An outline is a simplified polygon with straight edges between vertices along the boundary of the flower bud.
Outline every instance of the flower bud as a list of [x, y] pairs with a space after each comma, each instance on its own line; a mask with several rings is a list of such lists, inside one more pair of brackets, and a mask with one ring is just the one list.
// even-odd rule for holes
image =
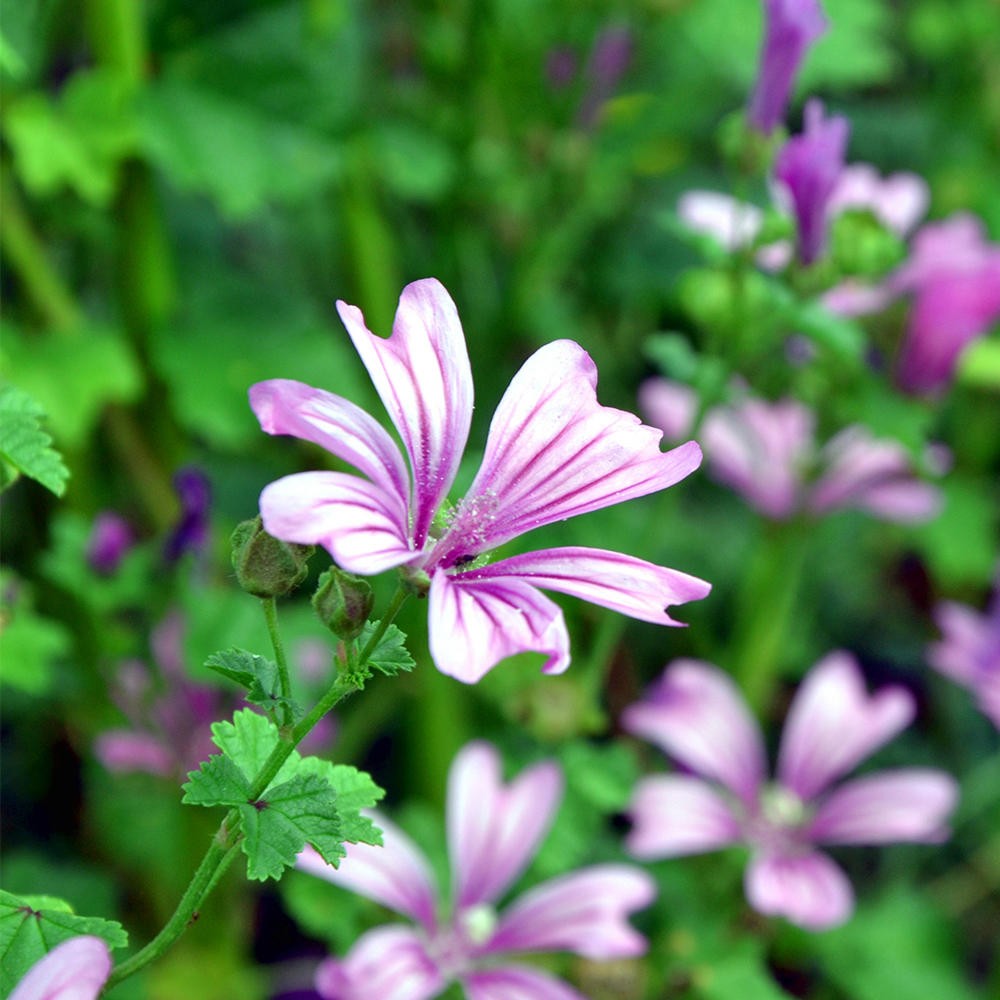
[[334, 634], [345, 640], [354, 639], [360, 634], [372, 610], [374, 599], [372, 589], [367, 581], [344, 571], [335, 565], [320, 576], [318, 587], [312, 598], [312, 605], [319, 618]]
[[252, 520], [241, 522], [231, 536], [232, 560], [240, 586], [246, 591], [261, 598], [266, 598], [286, 595], [303, 581], [307, 574], [307, 561], [314, 551], [314, 546], [283, 542], [270, 535], [263, 529], [260, 516]]

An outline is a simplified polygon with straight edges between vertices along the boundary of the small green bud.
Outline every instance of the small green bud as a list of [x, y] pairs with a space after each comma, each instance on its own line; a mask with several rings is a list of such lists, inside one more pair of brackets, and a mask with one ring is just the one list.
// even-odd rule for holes
[[240, 586], [246, 591], [258, 597], [267, 598], [286, 595], [305, 580], [308, 570], [306, 563], [314, 551], [314, 546], [283, 542], [270, 535], [263, 529], [260, 515], [252, 520], [241, 522], [231, 535], [232, 560]]
[[345, 640], [352, 640], [361, 633], [373, 607], [374, 597], [371, 586], [363, 579], [333, 566], [320, 576], [318, 587], [312, 598], [312, 605], [319, 618], [334, 634]]

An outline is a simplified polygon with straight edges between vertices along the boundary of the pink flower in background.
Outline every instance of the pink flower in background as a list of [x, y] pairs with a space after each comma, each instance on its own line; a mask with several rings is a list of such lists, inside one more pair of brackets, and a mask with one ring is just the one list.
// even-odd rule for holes
[[447, 828], [452, 877], [451, 914], [448, 920], [439, 919], [441, 900], [429, 863], [410, 838], [379, 814], [375, 819], [383, 831], [385, 847], [346, 844], [347, 856], [336, 870], [309, 847], [299, 855], [297, 867], [367, 897], [411, 919], [417, 925], [393, 924], [365, 932], [343, 959], [327, 959], [316, 972], [316, 990], [328, 1000], [430, 1000], [458, 980], [470, 1000], [583, 1000], [580, 994], [542, 969], [510, 961], [511, 953], [569, 951], [600, 962], [641, 955], [647, 950], [647, 940], [628, 923], [628, 915], [649, 905], [657, 894], [651, 876], [629, 865], [601, 864], [558, 876], [529, 889], [498, 913], [495, 905], [523, 873], [547, 834], [562, 795], [563, 779], [557, 764], [543, 763], [527, 768], [509, 784], [503, 783], [501, 757], [489, 743], [474, 742], [463, 747], [452, 764], [448, 781]]
[[101, 992], [110, 974], [112, 965], [107, 945], [99, 937], [84, 935], [65, 940], [50, 951], [29, 969], [9, 996], [8, 1000], [95, 1000]]
[[695, 425], [699, 408], [699, 399], [697, 391], [689, 385], [675, 381], [657, 377], [647, 378], [640, 386], [637, 395], [641, 412], [649, 423], [663, 431], [665, 440], [672, 443], [689, 437]]
[[1000, 731], [1000, 590], [998, 590], [988, 611], [984, 614], [958, 602], [943, 602], [935, 608], [934, 618], [942, 633], [942, 639], [928, 647], [928, 659], [932, 667], [973, 692], [983, 712]]
[[290, 380], [273, 380], [250, 387], [250, 403], [266, 433], [292, 435], [318, 443], [368, 477], [337, 472], [309, 472], [288, 476], [264, 488], [259, 505], [266, 530], [284, 541], [323, 545], [344, 569], [368, 576], [399, 566], [410, 579], [429, 580], [429, 626], [431, 655], [440, 671], [472, 684], [506, 656], [531, 649], [549, 655], [544, 671], [557, 674], [569, 666], [569, 641], [561, 609], [536, 588], [542, 587], [582, 598], [643, 620], [675, 626], [665, 607], [705, 597], [711, 586], [695, 577], [618, 553], [582, 547], [547, 549], [484, 564], [480, 557], [531, 529], [663, 489], [685, 477], [700, 465], [701, 451], [693, 441], [664, 454], [659, 448], [660, 432], [644, 425], [633, 415], [596, 402], [596, 369], [586, 352], [569, 340], [553, 342], [534, 353], [515, 376], [493, 416], [482, 466], [464, 498], [453, 507], [447, 501], [469, 433], [473, 401], [471, 370], [455, 305], [439, 281], [428, 279], [405, 287], [389, 340], [370, 334], [358, 308], [338, 302], [339, 312], [405, 445], [410, 471], [393, 439], [370, 415], [341, 397]]
[[604, 29], [597, 35], [585, 70], [589, 83], [577, 113], [578, 124], [590, 128], [597, 122], [602, 106], [612, 95], [631, 62], [634, 46], [633, 34], [627, 26], [617, 26]]
[[939, 843], [948, 836], [945, 823], [957, 800], [957, 783], [943, 771], [915, 768], [885, 770], [830, 787], [908, 725], [915, 715], [915, 699], [902, 687], [886, 687], [869, 696], [861, 673], [852, 655], [835, 651], [816, 664], [802, 683], [789, 710], [778, 755], [777, 781], [768, 782], [765, 744], [758, 725], [731, 678], [714, 665], [690, 660], [675, 660], [641, 700], [624, 711], [621, 722], [628, 732], [654, 743], [699, 777], [676, 773], [647, 776], [638, 782], [630, 809], [634, 824], [625, 846], [634, 857], [647, 860], [703, 853], [743, 842], [751, 848], [751, 858], [744, 878], [749, 904], [763, 914], [780, 915], [801, 926], [818, 931], [845, 922], [854, 910], [853, 890], [844, 872], [819, 846], [887, 843], [901, 841]]
[[[836, 435], [817, 453], [814, 439], [815, 417], [811, 409], [791, 399], [772, 403], [758, 399], [748, 399], [735, 405], [715, 407], [705, 415], [699, 434], [713, 477], [741, 493], [754, 506], [771, 519], [784, 520], [803, 510], [817, 517], [842, 508], [860, 508], [879, 518], [902, 523], [919, 523], [936, 517], [941, 507], [940, 489], [915, 477], [913, 462], [905, 448], [896, 441], [874, 438], [863, 425], [852, 425]], [[811, 481], [806, 477], [815, 469], [817, 473]]]
[[126, 520], [115, 512], [103, 511], [95, 517], [86, 548], [86, 559], [91, 568], [97, 573], [103, 575], [111, 575], [117, 570], [126, 553], [135, 543], [135, 537], [131, 527]]
[[884, 227], [902, 239], [908, 237], [917, 224], [925, 217], [930, 201], [930, 189], [926, 180], [913, 172], [903, 171], [882, 177], [873, 165], [861, 162], [848, 165], [841, 171], [828, 203], [828, 213], [832, 218], [853, 210], [869, 210]]
[[806, 265], [814, 263], [823, 253], [826, 245], [831, 199], [843, 170], [850, 129], [849, 121], [841, 115], [826, 116], [821, 101], [812, 98], [805, 107], [804, 132], [790, 138], [778, 153], [774, 169], [775, 178], [788, 189], [797, 222], [797, 248], [799, 259]]
[[751, 97], [747, 115], [750, 125], [768, 136], [783, 120], [796, 74], [808, 49], [826, 31], [828, 24], [818, 0], [765, 0], [765, 32], [758, 73]]

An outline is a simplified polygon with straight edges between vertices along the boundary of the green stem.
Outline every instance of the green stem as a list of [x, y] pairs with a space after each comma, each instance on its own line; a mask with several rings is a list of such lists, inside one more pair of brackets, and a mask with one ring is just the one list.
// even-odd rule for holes
[[[231, 809], [213, 838], [212, 843], [170, 920], [150, 943], [115, 969], [107, 982], [106, 990], [143, 968], [171, 947], [197, 916], [201, 906], [237, 853], [242, 836], [238, 831], [238, 811]], [[401, 585], [397, 590], [385, 614], [359, 658], [358, 670], [340, 676], [320, 701], [276, 746], [251, 784], [249, 799], [255, 800], [263, 794], [297, 746], [323, 716], [343, 698], [358, 687], [358, 671], [363, 668], [410, 592]]]
[[[276, 598], [272, 596], [267, 598], [262, 598], [261, 602], [265, 617], [279, 672], [279, 678], [282, 698], [289, 699], [291, 695], [290, 675], [278, 624], [277, 615]], [[290, 704], [286, 701], [282, 711], [283, 724], [287, 726], [293, 722]]]

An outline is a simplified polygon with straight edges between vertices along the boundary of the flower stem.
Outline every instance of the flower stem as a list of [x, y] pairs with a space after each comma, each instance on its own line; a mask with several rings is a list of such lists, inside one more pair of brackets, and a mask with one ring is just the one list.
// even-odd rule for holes
[[[278, 668], [281, 694], [284, 699], [289, 699], [291, 694], [290, 676], [277, 618], [276, 597], [261, 598], [261, 602]], [[283, 723], [287, 726], [293, 722], [291, 706], [286, 700], [282, 710]]]
[[[239, 815], [237, 809], [231, 809], [217, 831], [207, 852], [171, 918], [155, 938], [141, 950], [114, 969], [105, 987], [105, 991], [141, 969], [159, 957], [171, 947], [197, 917], [201, 906], [233, 860], [240, 847]], [[296, 747], [322, 717], [342, 699], [360, 686], [361, 672], [408, 595], [408, 590], [401, 585], [395, 593], [385, 614], [360, 656], [356, 668], [341, 675], [312, 710], [292, 728], [290, 734], [280, 740], [251, 784], [248, 798], [253, 801], [262, 795]], [[273, 640], [278, 633], [275, 610]], [[276, 656], [281, 647], [279, 636], [276, 645]]]

